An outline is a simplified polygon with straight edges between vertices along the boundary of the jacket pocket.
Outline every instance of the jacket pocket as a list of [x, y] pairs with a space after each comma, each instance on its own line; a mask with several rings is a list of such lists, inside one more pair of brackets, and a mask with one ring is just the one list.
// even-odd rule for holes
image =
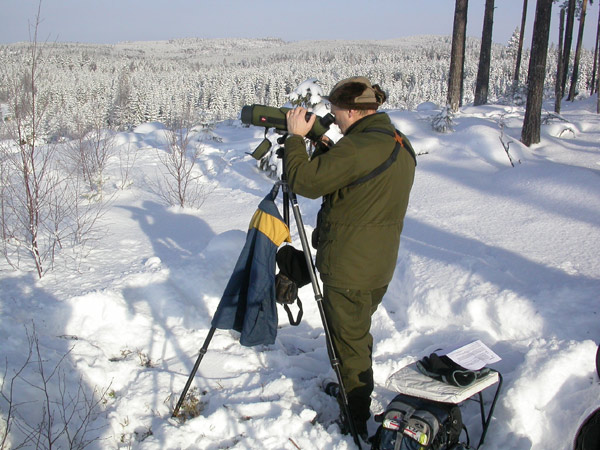
[[327, 275], [331, 273], [331, 256], [333, 244], [333, 240], [329, 239], [324, 239], [321, 237], [317, 251], [316, 260], [316, 264], [317, 268], [322, 275]]

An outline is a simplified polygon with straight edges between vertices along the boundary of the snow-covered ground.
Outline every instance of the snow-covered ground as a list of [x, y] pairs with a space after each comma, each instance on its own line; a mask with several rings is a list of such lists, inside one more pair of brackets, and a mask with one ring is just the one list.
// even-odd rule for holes
[[[37, 364], [37, 349], [13, 389], [13, 446], [22, 441], [23, 422], [35, 427], [49, 407], [59, 423], [59, 410], [85, 410], [82, 393], [106, 394], [96, 409], [100, 414], [80, 436], [95, 440], [88, 448], [191, 449], [353, 449], [352, 438], [341, 435], [333, 421], [338, 413], [335, 401], [320, 390], [323, 379], [332, 378], [320, 319], [310, 285], [300, 291], [306, 312], [300, 327], [290, 327], [281, 308], [277, 342], [270, 347], [242, 348], [234, 332], [218, 330], [193, 382], [201, 415], [180, 424], [169, 417], [210, 327], [210, 321], [245, 240], [247, 226], [255, 208], [274, 184], [248, 155], [263, 138], [263, 129], [242, 127], [239, 121], [229, 121], [214, 128], [217, 139], [204, 139], [200, 166], [207, 195], [200, 210], [165, 207], [154, 188], [160, 153], [166, 149], [159, 124], [146, 124], [118, 136], [115, 154], [136, 153], [130, 188], [119, 190], [122, 166], [114, 155], [108, 167], [106, 189], [112, 205], [102, 219], [105, 234], [77, 271], [59, 266], [40, 281], [32, 272], [13, 272], [2, 262], [0, 273], [0, 343], [7, 368], [3, 392], [6, 397], [14, 371], [24, 364], [29, 348], [26, 331], [37, 335], [42, 364]], [[373, 411], [379, 413], [395, 395], [384, 386], [389, 375], [439, 348], [450, 349], [480, 338], [503, 359], [493, 366], [504, 375], [504, 385], [485, 443], [485, 449], [568, 449], [583, 418], [600, 405], [600, 384], [594, 370], [594, 358], [600, 333], [600, 117], [595, 112], [595, 98], [563, 105], [564, 121], [554, 120], [542, 128], [542, 143], [529, 149], [519, 143], [523, 108], [500, 106], [464, 107], [456, 118], [454, 133], [439, 134], [430, 129], [430, 110], [389, 112], [398, 128], [408, 135], [420, 155], [394, 279], [373, 321], [375, 389]], [[462, 410], [473, 442], [479, 439], [480, 424], [476, 405], [468, 404]], [[309, 235], [320, 202], [300, 199], [300, 205]], [[49, 380], [50, 403], [47, 409], [42, 399], [40, 366]], [[513, 169], [499, 137], [508, 145], [516, 164]], [[0, 398], [3, 419], [7, 418], [7, 402]], [[292, 226], [294, 245], [300, 247], [297, 232]]]

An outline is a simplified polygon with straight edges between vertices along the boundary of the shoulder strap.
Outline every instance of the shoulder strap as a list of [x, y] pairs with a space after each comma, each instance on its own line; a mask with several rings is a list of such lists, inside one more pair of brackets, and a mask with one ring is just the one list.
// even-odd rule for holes
[[363, 131], [366, 132], [380, 132], [388, 135], [394, 137], [397, 143], [403, 148], [407, 150], [413, 159], [416, 166], [417, 164], [416, 154], [407, 137], [403, 133], [396, 129], [392, 132], [386, 129], [378, 128], [370, 128]]
[[394, 133], [386, 129], [378, 128], [369, 128], [364, 130], [364, 132], [378, 132], [386, 134], [395, 138], [396, 144], [390, 156], [381, 164], [368, 174], [347, 185], [347, 187], [352, 187], [365, 182], [377, 176], [382, 173], [393, 164], [396, 160], [401, 147], [402, 148], [406, 149], [414, 160], [416, 166], [417, 162], [416, 159], [416, 155], [410, 144], [404, 135], [396, 129]]

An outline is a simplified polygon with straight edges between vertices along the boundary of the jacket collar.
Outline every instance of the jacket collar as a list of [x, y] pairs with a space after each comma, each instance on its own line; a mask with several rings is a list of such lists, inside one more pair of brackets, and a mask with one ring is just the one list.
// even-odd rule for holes
[[352, 133], [361, 132], [366, 128], [373, 124], [370, 122], [378, 122], [385, 117], [387, 120], [385, 120], [386, 124], [390, 124], [390, 120], [384, 112], [376, 112], [376, 113], [368, 115], [360, 119], [351, 125], [346, 131], [345, 135], [348, 135]]

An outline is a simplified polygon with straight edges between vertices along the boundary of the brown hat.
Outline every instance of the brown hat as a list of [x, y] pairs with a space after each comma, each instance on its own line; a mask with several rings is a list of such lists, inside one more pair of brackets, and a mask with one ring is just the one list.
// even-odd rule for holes
[[366, 77], [350, 77], [339, 82], [335, 85], [326, 99], [339, 108], [348, 109], [375, 110], [387, 100], [387, 96], [377, 84], [373, 85]]

